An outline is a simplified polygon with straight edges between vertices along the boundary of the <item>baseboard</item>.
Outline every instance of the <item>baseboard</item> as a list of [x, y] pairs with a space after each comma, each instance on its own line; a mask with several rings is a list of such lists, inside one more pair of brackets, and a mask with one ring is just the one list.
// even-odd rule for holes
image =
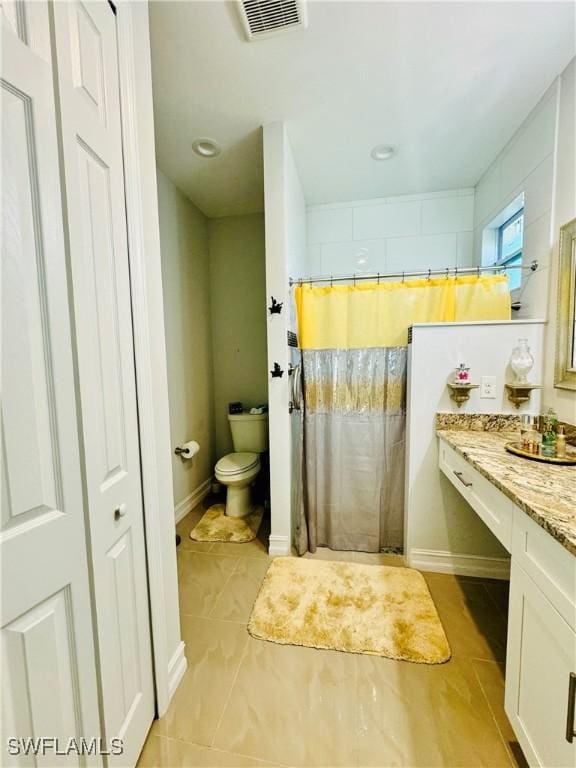
[[288, 556], [291, 554], [290, 540], [288, 536], [279, 536], [269, 535], [269, 554], [271, 557]]
[[418, 549], [410, 549], [407, 558], [407, 564], [412, 568], [425, 571], [475, 577], [508, 580], [510, 573], [510, 558], [505, 557], [501, 558], [460, 554], [442, 551]]
[[185, 654], [185, 643], [181, 641], [171, 659], [168, 666], [168, 688], [169, 700], [171, 700], [187, 668], [187, 660]]
[[177, 523], [202, 501], [208, 494], [210, 490], [212, 479], [209, 478], [204, 481], [190, 494], [177, 504], [174, 509], [175, 521]]

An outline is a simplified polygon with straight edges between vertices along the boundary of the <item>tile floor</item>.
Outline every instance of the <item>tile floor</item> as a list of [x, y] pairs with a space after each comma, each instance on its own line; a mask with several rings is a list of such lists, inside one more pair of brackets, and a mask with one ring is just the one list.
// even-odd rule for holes
[[[526, 765], [503, 709], [503, 667], [506, 637], [507, 583], [425, 574], [454, 654], [446, 665], [426, 666], [369, 656], [278, 645], [250, 638], [246, 627], [254, 600], [269, 563], [265, 543], [268, 533], [264, 524], [258, 539], [248, 544], [210, 544], [193, 542], [188, 535], [204, 511], [201, 505], [177, 525], [183, 540], [178, 550], [181, 621], [189, 667], [166, 716], [154, 723], [138, 765], [143, 767], [208, 766], [232, 767], [255, 766], [456, 766], [464, 768], [475, 766], [522, 766]], [[403, 564], [400, 556], [322, 551], [314, 557], [396, 565]]]

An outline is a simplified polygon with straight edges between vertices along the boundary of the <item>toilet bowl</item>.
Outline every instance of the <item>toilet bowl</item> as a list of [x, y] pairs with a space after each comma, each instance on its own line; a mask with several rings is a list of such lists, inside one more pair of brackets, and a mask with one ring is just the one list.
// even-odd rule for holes
[[227, 488], [227, 493], [225, 514], [232, 517], [246, 517], [252, 510], [250, 488], [261, 468], [259, 454], [248, 452], [240, 452], [226, 455], [218, 461], [215, 467], [215, 475], [217, 480]]
[[227, 490], [225, 514], [232, 517], [245, 517], [253, 511], [250, 488], [261, 469], [260, 454], [267, 450], [268, 442], [268, 427], [267, 414], [258, 414], [243, 413], [228, 415], [235, 452], [226, 455], [219, 460], [215, 467], [215, 477]]

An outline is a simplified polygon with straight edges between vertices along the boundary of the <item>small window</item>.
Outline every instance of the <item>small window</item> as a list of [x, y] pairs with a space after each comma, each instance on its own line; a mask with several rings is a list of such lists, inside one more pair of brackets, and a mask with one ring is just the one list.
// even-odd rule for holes
[[[498, 241], [497, 258], [496, 262], [498, 265], [513, 266], [521, 266], [522, 262], [523, 236], [524, 212], [523, 208], [521, 208], [498, 228]], [[509, 281], [509, 286], [511, 291], [515, 290], [521, 287], [522, 275], [521, 269], [511, 269], [506, 271]]]

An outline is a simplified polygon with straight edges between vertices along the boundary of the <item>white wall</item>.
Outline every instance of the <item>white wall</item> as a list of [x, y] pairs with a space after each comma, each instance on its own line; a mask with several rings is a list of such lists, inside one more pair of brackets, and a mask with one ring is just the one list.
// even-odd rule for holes
[[[215, 459], [214, 438], [214, 382], [211, 337], [208, 226], [206, 218], [176, 187], [162, 172], [158, 170], [158, 197], [167, 360], [174, 499], [177, 518], [187, 513], [198, 500], [198, 493], [210, 480]], [[191, 460], [184, 460], [173, 453], [175, 447], [189, 440], [196, 440], [201, 448], [199, 454]]]
[[504, 209], [523, 192], [524, 196], [524, 240], [523, 263], [529, 265], [534, 258], [538, 260], [540, 269], [535, 273], [524, 273], [520, 299], [523, 305], [516, 317], [546, 317], [551, 254], [554, 159], [558, 81], [554, 82], [498, 157], [485, 173], [476, 187], [474, 218], [474, 250], [476, 263], [482, 263], [482, 233], [485, 227]]
[[340, 275], [353, 273], [468, 266], [473, 263], [472, 231], [473, 227], [474, 189], [461, 189], [416, 195], [409, 195], [344, 203], [309, 206], [307, 210], [308, 256], [308, 267], [313, 275]]
[[561, 76], [558, 108], [553, 217], [552, 238], [552, 254], [550, 276], [548, 324], [545, 338], [544, 403], [555, 408], [561, 419], [571, 423], [576, 423], [576, 392], [554, 388], [554, 365], [557, 327], [556, 322], [556, 312], [558, 297], [559, 232], [561, 226], [576, 217], [576, 58], [574, 58]]
[[515, 317], [547, 318], [549, 323], [546, 336], [546, 358], [543, 376], [545, 407], [554, 406], [561, 418], [572, 423], [576, 420], [576, 394], [553, 387], [556, 328], [559, 227], [576, 216], [576, 166], [574, 149], [576, 137], [575, 114], [575, 58], [561, 75], [556, 79], [504, 149], [485, 173], [476, 188], [474, 219], [474, 250], [477, 263], [481, 262], [481, 241], [483, 228], [504, 208], [520, 194], [524, 193], [525, 226], [523, 259], [526, 264], [537, 258], [540, 268], [534, 273], [525, 273], [520, 297], [522, 307]]
[[[492, 560], [508, 556], [494, 536], [438, 469], [438, 450], [435, 429], [436, 412], [461, 413], [538, 413], [540, 409], [540, 392], [533, 392], [531, 402], [518, 411], [507, 399], [504, 387], [510, 353], [518, 338], [527, 338], [536, 362], [530, 378], [537, 379], [541, 376], [543, 361], [544, 322], [516, 321], [508, 322], [414, 325], [408, 352], [409, 366], [407, 400], [406, 492], [405, 551], [409, 565], [425, 570], [441, 570], [465, 573], [484, 576], [503, 572], [501, 564]], [[460, 408], [450, 399], [446, 381], [462, 361], [471, 367], [471, 381], [478, 384], [482, 376], [496, 376], [496, 399], [481, 399], [479, 390], [472, 390], [470, 400]]]
[[232, 216], [208, 220], [210, 264], [211, 326], [214, 373], [214, 420], [217, 458], [231, 452], [233, 448], [228, 420], [228, 402], [241, 401], [246, 408], [268, 401], [267, 378], [265, 256], [264, 233], [264, 215], [259, 214]]
[[290, 384], [287, 371], [291, 356], [287, 341], [287, 332], [290, 327], [290, 294], [288, 280], [291, 270], [301, 271], [306, 266], [305, 243], [305, 203], [286, 129], [282, 123], [276, 122], [264, 126], [264, 166], [266, 253], [266, 293], [285, 304], [281, 314], [268, 315], [268, 371], [272, 369], [274, 362], [278, 362], [285, 372], [281, 378], [272, 378], [268, 373], [270, 448], [271, 497], [271, 518], [270, 555], [285, 555], [291, 552], [291, 500], [292, 496], [291, 423], [288, 409]]

